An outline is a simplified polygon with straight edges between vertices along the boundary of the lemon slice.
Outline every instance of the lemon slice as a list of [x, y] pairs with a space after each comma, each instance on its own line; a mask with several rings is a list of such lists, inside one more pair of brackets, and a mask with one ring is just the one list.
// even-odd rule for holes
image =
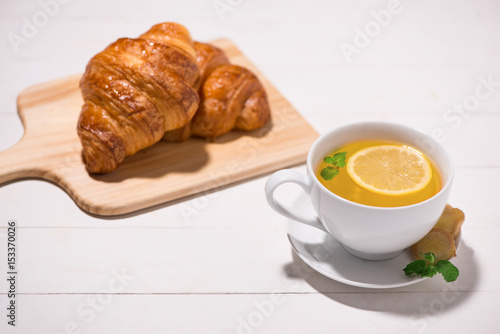
[[385, 195], [403, 195], [413, 193], [422, 189], [430, 182], [432, 175], [432, 170], [429, 162], [422, 153], [415, 149], [404, 145], [380, 145], [363, 149], [357, 152], [350, 157], [347, 163], [347, 172], [357, 185], [373, 192]]

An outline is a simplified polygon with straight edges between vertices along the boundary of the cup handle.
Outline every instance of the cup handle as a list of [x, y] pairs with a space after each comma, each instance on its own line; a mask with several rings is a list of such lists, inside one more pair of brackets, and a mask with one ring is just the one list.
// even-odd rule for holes
[[281, 185], [288, 182], [294, 183], [300, 186], [309, 196], [312, 188], [312, 181], [308, 175], [304, 175], [296, 171], [287, 169], [273, 173], [268, 179], [265, 186], [266, 197], [269, 204], [275, 211], [286, 217], [311, 226], [319, 229], [327, 233], [329, 233], [325, 228], [317, 216], [301, 210], [296, 209], [286, 205], [283, 205], [276, 200], [274, 196], [275, 190]]

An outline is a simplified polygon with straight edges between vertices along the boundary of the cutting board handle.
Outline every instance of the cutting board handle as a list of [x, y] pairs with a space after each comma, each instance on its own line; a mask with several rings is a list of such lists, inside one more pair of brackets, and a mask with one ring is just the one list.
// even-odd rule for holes
[[37, 163], [36, 155], [37, 147], [27, 147], [22, 138], [21, 141], [6, 150], [0, 152], [0, 185], [7, 182], [15, 180], [15, 179], [31, 177], [38, 177], [43, 176], [44, 172], [39, 163]]

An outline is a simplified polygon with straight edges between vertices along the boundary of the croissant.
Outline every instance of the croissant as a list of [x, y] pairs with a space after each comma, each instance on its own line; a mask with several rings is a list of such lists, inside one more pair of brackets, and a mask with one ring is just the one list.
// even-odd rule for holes
[[[197, 42], [195, 40], [194, 44], [194, 48], [196, 52], [196, 62], [200, 71], [200, 74], [197, 80], [193, 85], [195, 89], [200, 90], [202, 84], [213, 70], [217, 67], [224, 64], [229, 64], [228, 58], [222, 50], [210, 44]], [[189, 122], [185, 125], [177, 129], [166, 132], [163, 138], [164, 141], [181, 142], [187, 140], [191, 135], [191, 122]]]
[[163, 23], [154, 26], [147, 32], [135, 39], [121, 38], [90, 59], [80, 83], [84, 103], [78, 120], [77, 129], [83, 148], [83, 158], [89, 173], [105, 173], [114, 170], [126, 157], [159, 141], [166, 131], [180, 128], [189, 122], [197, 110], [199, 103], [199, 95], [193, 85], [200, 79], [193, 42], [187, 28], [175, 23]]
[[250, 71], [240, 66], [230, 65], [223, 51], [211, 45], [195, 42], [195, 48], [197, 56], [197, 63], [200, 70], [200, 75], [195, 87], [199, 86], [200, 106], [193, 119], [181, 128], [165, 133], [164, 140], [171, 141], [184, 141], [192, 135], [213, 139], [234, 129], [249, 131], [260, 128], [270, 120], [270, 109], [265, 91], [258, 78]]
[[197, 81], [195, 82], [194, 87], [197, 89], [199, 89], [208, 76], [212, 73], [215, 68], [222, 65], [228, 64], [230, 63], [227, 57], [224, 52], [220, 49], [212, 45], [207, 43], [203, 43], [195, 41], [194, 43], [194, 47], [196, 54], [196, 62], [198, 66], [200, 73]]
[[200, 106], [192, 120], [191, 130], [193, 135], [213, 139], [234, 129], [249, 131], [257, 129], [266, 124], [270, 119], [270, 110], [266, 94], [264, 89], [258, 78], [250, 71], [242, 67], [234, 65], [223, 65], [216, 68], [208, 77], [202, 85]]

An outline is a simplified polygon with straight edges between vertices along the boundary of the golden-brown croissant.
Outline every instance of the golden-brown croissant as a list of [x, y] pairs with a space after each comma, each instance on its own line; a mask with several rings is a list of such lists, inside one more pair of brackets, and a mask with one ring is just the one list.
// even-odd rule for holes
[[265, 91], [258, 78], [250, 71], [240, 66], [230, 65], [223, 51], [209, 44], [195, 42], [195, 48], [197, 56], [197, 63], [200, 70], [199, 80], [195, 83], [195, 87], [199, 85], [200, 103], [199, 108], [192, 120], [184, 126], [178, 129], [166, 132], [163, 139], [169, 141], [184, 141], [192, 135], [213, 139], [234, 129], [249, 131], [260, 128], [270, 120], [270, 109]]
[[213, 139], [234, 129], [249, 131], [257, 129], [266, 124], [270, 119], [271, 115], [266, 93], [258, 78], [250, 71], [242, 67], [234, 65], [223, 65], [216, 68], [207, 78], [203, 83], [200, 96], [201, 99], [199, 108], [192, 120], [191, 130], [193, 135]]
[[83, 148], [83, 158], [89, 173], [104, 173], [112, 171], [122, 162], [125, 157], [154, 144], [161, 139], [166, 131], [180, 128], [189, 122], [198, 108], [199, 96], [193, 86], [198, 79], [199, 74], [193, 42], [187, 28], [175, 23], [164, 23], [153, 26], [148, 32], [135, 39], [122, 38], [113, 43], [90, 60], [80, 83], [84, 103], [78, 122], [77, 129]]
[[[197, 42], [195, 40], [194, 44], [194, 48], [196, 52], [196, 62], [200, 71], [200, 74], [197, 80], [193, 85], [195, 89], [200, 90], [202, 84], [213, 70], [220, 65], [229, 64], [228, 58], [222, 50], [210, 44]], [[163, 138], [164, 141], [181, 142], [187, 140], [191, 135], [191, 122], [189, 122], [182, 127], [166, 132]]]
[[203, 43], [195, 41], [194, 44], [194, 48], [196, 52], [196, 62], [198, 66], [200, 74], [196, 83], [195, 81], [194, 88], [199, 89], [206, 79], [218, 66], [224, 65], [230, 63], [226, 55], [223, 50], [212, 45], [207, 43]]

